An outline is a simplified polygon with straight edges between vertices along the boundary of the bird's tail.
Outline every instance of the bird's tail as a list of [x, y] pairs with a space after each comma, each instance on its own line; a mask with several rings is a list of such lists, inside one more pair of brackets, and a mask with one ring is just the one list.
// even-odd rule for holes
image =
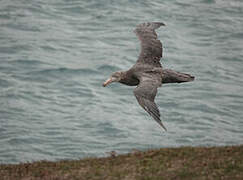
[[194, 76], [193, 76], [189, 74], [177, 72], [169, 69], [163, 69], [162, 77], [162, 81], [163, 85], [165, 83], [180, 83], [193, 81], [195, 79]]

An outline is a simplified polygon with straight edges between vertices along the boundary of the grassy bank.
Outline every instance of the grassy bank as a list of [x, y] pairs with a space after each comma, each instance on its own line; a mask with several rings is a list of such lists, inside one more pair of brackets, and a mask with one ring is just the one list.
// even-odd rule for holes
[[110, 157], [104, 158], [88, 158], [81, 160], [52, 162], [44, 161], [31, 163], [27, 163], [15, 165], [0, 165], [0, 179], [6, 180], [19, 179], [27, 180], [34, 179], [48, 180], [53, 179], [67, 179], [65, 180], [74, 179], [84, 180], [93, 179], [125, 179], [129, 180], [134, 179], [141, 179], [145, 180], [154, 179], [216, 179], [243, 179], [243, 145], [240, 146], [218, 147], [204, 148], [200, 147], [164, 148], [157, 150], [151, 150], [144, 152], [139, 152], [139, 151], [124, 155], [116, 155], [115, 153], [111, 153]]

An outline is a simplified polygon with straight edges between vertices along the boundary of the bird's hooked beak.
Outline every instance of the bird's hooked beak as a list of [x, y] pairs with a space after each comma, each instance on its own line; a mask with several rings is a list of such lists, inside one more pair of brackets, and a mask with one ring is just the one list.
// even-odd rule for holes
[[117, 78], [111, 77], [107, 79], [103, 84], [104, 87], [113, 82], [117, 80], [115, 79]]

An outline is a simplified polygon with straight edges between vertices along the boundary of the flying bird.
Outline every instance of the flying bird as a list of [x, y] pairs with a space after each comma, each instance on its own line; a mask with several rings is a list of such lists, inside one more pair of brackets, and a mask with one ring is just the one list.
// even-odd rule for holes
[[119, 71], [112, 74], [103, 84], [104, 87], [113, 82], [118, 82], [130, 86], [137, 86], [133, 91], [136, 98], [139, 104], [148, 114], [152, 116], [155, 121], [163, 128], [166, 129], [162, 122], [160, 118], [160, 112], [154, 100], [157, 93], [157, 88], [166, 83], [179, 83], [193, 81], [194, 77], [189, 74], [177, 72], [169, 69], [163, 69], [160, 60], [162, 58], [163, 52], [162, 43], [157, 39], [157, 35], [154, 29], [158, 29], [161, 26], [165, 26], [165, 24], [160, 22], [148, 22], [137, 25], [134, 31], [140, 41], [141, 47], [140, 54], [137, 61], [129, 70], [125, 71]]

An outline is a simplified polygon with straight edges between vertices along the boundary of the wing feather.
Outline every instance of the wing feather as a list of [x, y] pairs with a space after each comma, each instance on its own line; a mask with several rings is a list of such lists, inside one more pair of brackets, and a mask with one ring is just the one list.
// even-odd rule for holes
[[162, 123], [160, 119], [160, 113], [158, 108], [154, 100], [157, 93], [157, 89], [161, 84], [161, 76], [159, 76], [155, 74], [152, 75], [151, 74], [149, 79], [149, 75], [145, 76], [144, 74], [142, 77], [146, 77], [145, 79], [141, 78], [140, 81], [139, 85], [134, 89], [134, 94], [137, 100], [140, 105], [148, 114], [152, 116], [155, 121], [163, 128], [166, 130], [165, 126]]
[[157, 35], [155, 31], [155, 29], [159, 28], [161, 26], [165, 24], [158, 22], [149, 22], [147, 23], [143, 23], [138, 25], [134, 31], [136, 34], [141, 43], [141, 51], [139, 57], [138, 62], [153, 64], [160, 67], [161, 66], [160, 61], [161, 56], [162, 58], [162, 43], [157, 39]]

